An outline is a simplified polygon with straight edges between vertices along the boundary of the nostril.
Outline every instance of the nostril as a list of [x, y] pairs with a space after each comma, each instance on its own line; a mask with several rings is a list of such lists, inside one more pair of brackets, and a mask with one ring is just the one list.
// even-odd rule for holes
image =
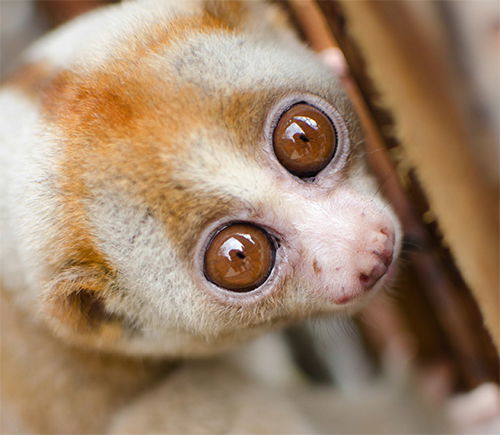
[[365, 284], [369, 283], [370, 279], [370, 276], [364, 273], [361, 273], [359, 276], [359, 281], [360, 279], [361, 283]]
[[358, 281], [358, 286], [367, 291], [371, 289], [387, 272], [393, 260], [394, 255], [395, 233], [389, 226], [382, 225], [377, 228], [370, 231], [367, 242], [367, 246], [368, 250], [361, 253], [360, 262], [355, 276]]
[[373, 267], [369, 273], [363, 272], [358, 275], [358, 278], [363, 288], [367, 290], [374, 286], [377, 281], [387, 272], [388, 266], [378, 261]]
[[393, 255], [393, 250], [391, 249], [386, 249], [382, 251], [373, 250], [372, 253], [379, 258], [386, 267], [387, 267], [391, 264]]
[[371, 252], [373, 254], [387, 267], [390, 265], [393, 259], [394, 245], [395, 242], [394, 237], [394, 233], [390, 230], [385, 227], [379, 230], [379, 238], [374, 240], [372, 246], [373, 248]]

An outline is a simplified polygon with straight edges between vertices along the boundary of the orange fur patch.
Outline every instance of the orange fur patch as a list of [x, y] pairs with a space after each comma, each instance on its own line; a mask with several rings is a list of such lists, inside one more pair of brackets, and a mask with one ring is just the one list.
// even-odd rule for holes
[[[184, 97], [176, 90], [167, 88], [165, 81], [143, 64], [140, 59], [175, 41], [194, 33], [208, 33], [219, 30], [231, 31], [232, 25], [224, 20], [229, 17], [207, 13], [203, 15], [183, 17], [168, 23], [149, 27], [136, 44], [123, 43], [125, 53], [117, 53], [115, 61], [110, 61], [106, 68], [87, 74], [65, 71], [60, 73], [39, 93], [43, 95], [42, 106], [48, 122], [64, 132], [64, 153], [61, 157], [60, 187], [64, 203], [65, 227], [64, 245], [51, 250], [50, 262], [57, 272], [70, 264], [100, 264], [112, 269], [94, 243], [83, 203], [92, 196], [84, 179], [86, 175], [95, 178], [95, 184], [110, 182], [109, 166], [117, 171], [113, 176], [120, 179], [120, 188], [161, 214], [174, 239], [179, 229], [173, 222], [185, 215], [186, 209], [207, 208], [213, 199], [201, 204], [199, 199], [188, 201], [183, 188], [177, 184], [171, 188], [163, 188], [168, 180], [168, 169], [158, 156], [158, 148], [152, 145], [161, 142], [163, 146], [175, 147], [179, 140], [165, 141], [165, 124], [168, 123], [168, 136], [172, 139], [181, 123], [192, 117], [192, 113], [184, 113], [177, 106], [163, 114], [166, 119], [158, 119], [154, 114], [161, 108], [168, 108], [173, 99], [189, 100], [196, 99], [195, 90], [184, 89]], [[30, 81], [26, 79], [16, 81], [17, 85], [29, 92], [37, 76]], [[237, 12], [239, 5], [229, 5], [221, 10]], [[162, 89], [162, 97], [155, 94]], [[24, 75], [28, 77], [29, 68]]]
[[[200, 195], [186, 180], [173, 180], [170, 167], [159, 157], [160, 153], [180, 153], [183, 147], [183, 136], [196, 127], [209, 123], [215, 110], [219, 110], [219, 101], [205, 101], [200, 105], [191, 103], [200, 101], [199, 90], [189, 87], [179, 89], [140, 60], [145, 54], [133, 46], [125, 59], [119, 56], [97, 71], [83, 74], [69, 71], [60, 72], [43, 91], [42, 108], [48, 122], [62, 132], [59, 179], [58, 183], [63, 203], [64, 234], [49, 244], [48, 259], [54, 273], [59, 273], [71, 265], [101, 265], [112, 274], [114, 269], [96, 245], [84, 203], [92, 199], [92, 187], [101, 187], [123, 191], [137, 204], [145, 204], [159, 222], [163, 222], [170, 241], [184, 258], [188, 257], [196, 241], [196, 234], [208, 221], [219, 218], [233, 206], [231, 199], [209, 194]], [[229, 26], [222, 20], [213, 15], [179, 18], [165, 26], [158, 26], [142, 39], [141, 46], [153, 51], [166, 44], [168, 40], [179, 39], [193, 32], [209, 32], [221, 29], [228, 30]], [[236, 128], [240, 122], [241, 107], [251, 107], [235, 96], [233, 107], [226, 110]], [[241, 97], [248, 99], [256, 96]]]
[[[209, 124], [220, 103], [214, 99], [197, 106], [197, 90], [190, 87], [179, 89], [169, 88], [164, 81], [151, 74], [147, 80], [138, 81], [132, 72], [130, 77], [109, 72], [83, 76], [65, 73], [56, 81], [45, 102], [46, 118], [63, 130], [66, 153], [62, 156], [60, 179], [69, 231], [67, 241], [72, 253], [64, 252], [64, 258], [77, 258], [76, 262], [91, 262], [104, 263], [102, 256], [93, 247], [92, 238], [89, 234], [83, 202], [93, 196], [88, 184], [123, 191], [138, 204], [146, 204], [158, 220], [164, 223], [171, 242], [187, 255], [185, 247], [194, 245], [196, 240], [187, 238], [205, 225], [208, 220], [215, 219], [228, 212], [233, 202], [233, 198], [223, 198], [217, 195], [203, 194], [187, 179], [175, 180], [172, 175], [172, 167], [161, 158], [159, 154], [170, 154], [178, 156], [187, 151], [184, 139], [191, 131]], [[228, 107], [226, 123], [238, 130], [241, 112]], [[247, 105], [234, 96], [233, 106]]]

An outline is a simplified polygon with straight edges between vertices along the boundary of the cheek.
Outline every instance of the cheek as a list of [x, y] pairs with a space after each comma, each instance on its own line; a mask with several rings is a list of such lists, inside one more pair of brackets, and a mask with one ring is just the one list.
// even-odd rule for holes
[[148, 212], [147, 206], [133, 205], [129, 198], [114, 192], [109, 194], [102, 193], [98, 200], [94, 200], [87, 208], [99, 249], [106, 254], [106, 259], [117, 269], [116, 288], [107, 301], [106, 307], [110, 312], [118, 314], [130, 321], [138, 330], [137, 336], [129, 338], [145, 352], [150, 352], [149, 344], [157, 347], [158, 352], [168, 346], [168, 352], [183, 352], [196, 344], [197, 353], [213, 352], [218, 347], [243, 338], [242, 328], [262, 323], [262, 313], [272, 313], [274, 308], [269, 299], [256, 297], [257, 301], [249, 301], [251, 307], [243, 310], [241, 301], [227, 300], [222, 301], [209, 292], [209, 284], [204, 278], [201, 266], [194, 258], [187, 260], [180, 257], [174, 244], [165, 231], [164, 225]]
[[[103, 192], [95, 192], [95, 199], [86, 207], [98, 247], [118, 272], [118, 289], [115, 296], [111, 301], [111, 309], [124, 315], [141, 325], [146, 324], [160, 323], [160, 319], [165, 323], [175, 318], [175, 304], [182, 300], [186, 288], [188, 284], [183, 273], [183, 263], [179, 258], [161, 223], [150, 212], [147, 206], [134, 204], [125, 194], [116, 191], [111, 193]], [[174, 293], [173, 288], [181, 289]]]

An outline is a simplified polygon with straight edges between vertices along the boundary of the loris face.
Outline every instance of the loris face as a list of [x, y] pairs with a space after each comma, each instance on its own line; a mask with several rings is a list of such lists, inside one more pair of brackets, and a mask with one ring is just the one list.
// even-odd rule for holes
[[269, 328], [314, 314], [353, 311], [384, 285], [396, 262], [401, 238], [398, 222], [365, 169], [359, 123], [339, 84], [316, 58], [293, 37], [275, 8], [261, 3], [146, 1], [109, 7], [78, 20], [33, 49], [30, 59], [46, 68], [38, 95], [38, 151], [47, 162], [40, 171], [50, 180], [36, 196], [40, 206], [31, 216], [43, 227], [36, 227], [38, 277], [43, 284], [42, 307], [45, 317], [60, 334], [78, 342], [129, 353], [187, 355], [211, 353]]

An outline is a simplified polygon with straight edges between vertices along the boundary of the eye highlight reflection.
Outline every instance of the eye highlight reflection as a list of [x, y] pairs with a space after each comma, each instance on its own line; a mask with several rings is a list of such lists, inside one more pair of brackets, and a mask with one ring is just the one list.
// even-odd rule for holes
[[252, 224], [238, 223], [226, 227], [214, 236], [206, 250], [204, 260], [204, 272], [207, 279], [219, 287], [236, 292], [248, 292], [262, 285], [268, 277], [274, 265], [275, 255], [274, 245], [264, 230]]
[[302, 178], [315, 176], [319, 172], [330, 162], [336, 152], [336, 134], [332, 123], [328, 117], [318, 109], [308, 104], [300, 103], [290, 108], [282, 114], [273, 132], [273, 148], [278, 161], [292, 174]]

